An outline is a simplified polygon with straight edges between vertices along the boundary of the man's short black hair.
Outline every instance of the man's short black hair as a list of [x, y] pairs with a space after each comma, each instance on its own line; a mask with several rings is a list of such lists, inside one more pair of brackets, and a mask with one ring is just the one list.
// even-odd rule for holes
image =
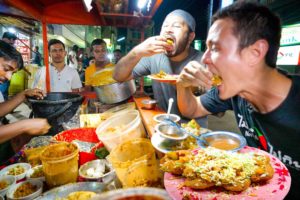
[[17, 37], [14, 33], [8, 32], [4, 32], [3, 37], [2, 35], [2, 40], [4, 38], [16, 40], [17, 38]]
[[51, 39], [48, 43], [48, 49], [50, 52], [50, 47], [55, 44], [62, 44], [65, 51], [65, 44], [61, 41], [57, 39]]
[[280, 18], [276, 15], [267, 7], [261, 4], [256, 3], [252, 2], [240, 1], [241, 2], [236, 2], [220, 10], [212, 16], [212, 25], [216, 20], [223, 19], [231, 19], [235, 25], [233, 29], [233, 33], [239, 40], [239, 49], [241, 50], [253, 44], [258, 40], [263, 39], [267, 41], [269, 46], [268, 52], [265, 57], [265, 61], [268, 66], [275, 68], [276, 66], [277, 55], [280, 44], [281, 31], [281, 27]]
[[19, 70], [23, 68], [24, 66], [23, 60], [21, 54], [11, 45], [5, 42], [0, 40], [0, 58], [2, 58], [7, 61], [13, 61], [17, 62], [17, 66]]
[[105, 41], [102, 39], [94, 39], [91, 44], [92, 49], [90, 50], [93, 50], [93, 46], [98, 45], [102, 45], [103, 44], [107, 45]]

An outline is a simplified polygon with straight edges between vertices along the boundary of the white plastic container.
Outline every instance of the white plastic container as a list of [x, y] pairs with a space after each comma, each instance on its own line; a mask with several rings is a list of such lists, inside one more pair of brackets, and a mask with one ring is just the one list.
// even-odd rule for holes
[[123, 112], [117, 115], [115, 115], [111, 117], [104, 122], [100, 124], [96, 130], [96, 133], [98, 137], [104, 144], [108, 151], [110, 151], [117, 146], [127, 140], [137, 138], [141, 138], [145, 136], [145, 131], [139, 112], [136, 110], [131, 110], [127, 112]]

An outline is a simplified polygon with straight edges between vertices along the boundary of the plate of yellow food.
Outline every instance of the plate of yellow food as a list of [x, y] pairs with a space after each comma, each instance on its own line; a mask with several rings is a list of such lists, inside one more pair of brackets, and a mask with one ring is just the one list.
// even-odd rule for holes
[[161, 70], [159, 73], [154, 74], [147, 76], [153, 80], [160, 82], [173, 83], [175, 83], [177, 81], [178, 77], [178, 75], [174, 74], [169, 74]]
[[246, 146], [239, 152], [230, 152], [217, 149], [212, 147], [190, 151], [181, 151], [171, 152], [165, 155], [161, 160], [161, 169], [166, 172], [164, 176], [164, 181], [165, 187], [169, 195], [174, 199], [228, 199], [232, 200], [249, 199], [284, 199], [290, 189], [291, 181], [291, 177], [288, 170], [280, 160], [264, 151], [254, 148]]

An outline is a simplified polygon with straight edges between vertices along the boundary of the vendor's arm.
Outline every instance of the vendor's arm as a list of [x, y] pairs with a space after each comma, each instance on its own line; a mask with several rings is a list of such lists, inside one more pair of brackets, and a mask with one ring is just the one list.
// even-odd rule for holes
[[11, 124], [5, 125], [1, 125], [0, 128], [0, 143], [2, 143], [8, 140], [13, 138], [18, 135], [25, 133], [25, 134], [36, 135], [41, 135], [47, 133], [50, 127], [46, 119], [42, 119], [37, 118], [33, 119], [28, 119], [19, 121]]
[[201, 97], [197, 97], [192, 93], [192, 87], [201, 87], [210, 88], [212, 83], [211, 82], [211, 74], [199, 63], [195, 61], [192, 61], [183, 69], [180, 75], [176, 85], [177, 89], [177, 96], [178, 106], [180, 111], [185, 117], [192, 118], [202, 117], [207, 115], [211, 113], [205, 109], [200, 100]]
[[121, 58], [115, 66], [115, 69], [113, 77], [115, 80], [120, 82], [132, 79], [133, 78], [132, 73], [133, 68], [135, 67], [142, 57], [147, 57], [151, 56], [155, 54], [164, 53], [169, 44], [167, 43], [165, 38], [161, 36], [155, 36], [149, 38], [140, 44], [135, 47], [125, 56]]
[[43, 91], [39, 89], [27, 89], [17, 94], [9, 100], [4, 102], [0, 103], [0, 117], [4, 116], [7, 114], [11, 112], [26, 99], [26, 97], [34, 96], [38, 98], [38, 99], [42, 99], [44, 96]]

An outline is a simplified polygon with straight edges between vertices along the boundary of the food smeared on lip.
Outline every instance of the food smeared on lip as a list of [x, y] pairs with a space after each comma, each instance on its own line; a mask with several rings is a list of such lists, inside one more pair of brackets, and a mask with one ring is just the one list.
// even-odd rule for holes
[[214, 86], [218, 86], [222, 84], [222, 78], [221, 77], [217, 75], [213, 75], [212, 79], [211, 79], [213, 87]]
[[170, 38], [167, 38], [166, 41], [168, 44], [173, 45], [174, 44], [174, 40]]

